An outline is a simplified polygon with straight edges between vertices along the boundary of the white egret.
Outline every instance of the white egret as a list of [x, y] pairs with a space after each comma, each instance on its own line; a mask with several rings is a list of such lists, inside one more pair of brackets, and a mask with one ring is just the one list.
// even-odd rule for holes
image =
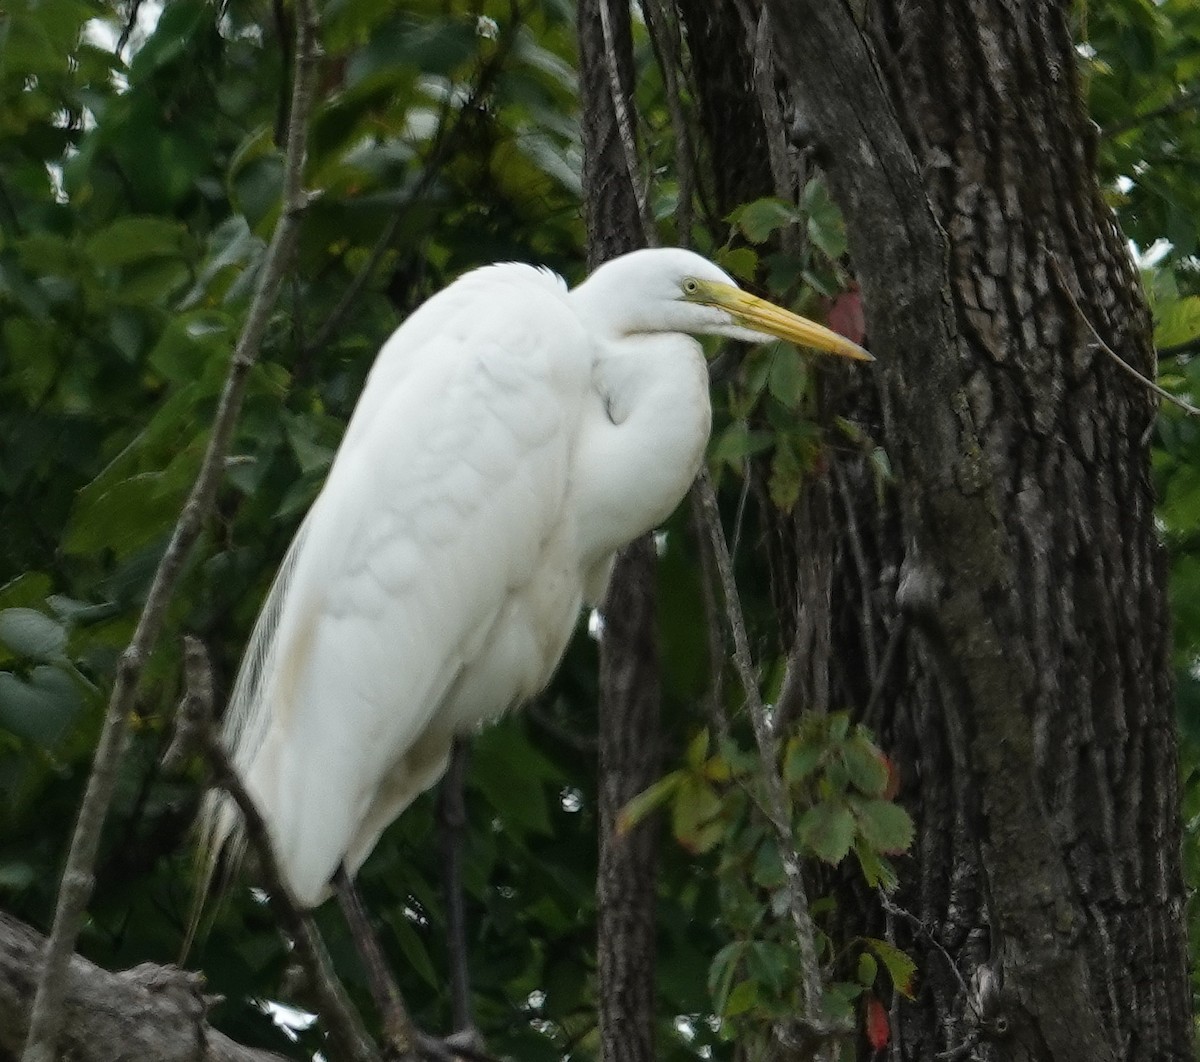
[[[677, 248], [637, 251], [605, 264], [572, 291], [548, 270], [505, 263], [472, 271], [426, 302], [389, 338], [378, 355], [325, 484], [292, 543], [253, 632], [227, 713], [224, 735], [235, 766], [267, 824], [281, 868], [296, 899], [307, 907], [321, 902], [340, 867], [353, 877], [388, 824], [444, 773], [452, 741], [535, 695], [551, 679], [585, 604], [601, 601], [616, 551], [666, 518], [683, 498], [701, 463], [710, 427], [707, 371], [695, 333], [759, 342], [775, 337], [864, 361], [871, 356], [846, 338], [740, 290], [727, 274], [698, 255]], [[223, 799], [212, 798], [204, 815], [210, 867], [235, 826], [236, 814]]]

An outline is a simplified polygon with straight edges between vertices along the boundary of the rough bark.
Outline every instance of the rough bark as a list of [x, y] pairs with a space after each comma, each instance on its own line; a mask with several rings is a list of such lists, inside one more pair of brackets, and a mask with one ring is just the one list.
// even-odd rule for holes
[[903, 797], [919, 821], [919, 838], [903, 870], [902, 902], [925, 928], [893, 927], [921, 963], [922, 987], [917, 1004], [900, 1006], [890, 1058], [1146, 1060], [1192, 1058], [1164, 569], [1154, 530], [1147, 441], [1155, 401], [1098, 350], [1077, 315], [1073, 299], [1119, 353], [1141, 371], [1153, 371], [1148, 318], [1124, 244], [1092, 178], [1089, 128], [1083, 113], [1062, 6], [1049, 0], [926, 0], [875, 4], [873, 33], [858, 27], [846, 3], [768, 0], [783, 66], [826, 149], [867, 310], [885, 442], [896, 474], [895, 511], [850, 521], [870, 485], [864, 472], [847, 466], [832, 500], [848, 541], [835, 558], [832, 596], [863, 603], [840, 614], [826, 659], [814, 662], [835, 699], [863, 707], [873, 685], [881, 688], [878, 724], [904, 775]]
[[[618, 815], [626, 803], [660, 776], [660, 688], [656, 638], [655, 555], [649, 538], [632, 544], [619, 556], [603, 608], [605, 626], [600, 648], [598, 946], [600, 1058], [605, 1062], [651, 1062], [655, 1057], [655, 917], [658, 820], [656, 815], [623, 834], [617, 832]], [[584, 158], [583, 185], [589, 268], [645, 244], [631, 163], [633, 61], [629, 5], [607, 0], [581, 0], [578, 11]], [[599, 4], [607, 4], [607, 40]], [[623, 122], [617, 103], [626, 110]]]
[[[66, 1020], [59, 1048], [60, 1056], [78, 1062], [220, 1062], [284, 1062], [280, 1055], [239, 1045], [208, 1025], [202, 980], [179, 969], [146, 964], [120, 973], [110, 973], [76, 955], [71, 959], [65, 994]], [[0, 912], [0, 1059], [17, 1059], [26, 1034], [45, 940], [39, 933], [8, 915]]]

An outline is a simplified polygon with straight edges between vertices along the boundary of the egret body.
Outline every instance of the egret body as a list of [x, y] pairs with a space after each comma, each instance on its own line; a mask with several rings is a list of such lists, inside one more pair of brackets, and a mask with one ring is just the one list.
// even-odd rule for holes
[[[689, 251], [642, 250], [608, 262], [572, 291], [550, 272], [512, 263], [470, 271], [422, 306], [383, 344], [324, 486], [293, 541], [255, 627], [233, 693], [224, 733], [235, 766], [268, 825], [280, 864], [298, 902], [315, 906], [341, 864], [353, 876], [389, 823], [444, 773], [452, 741], [535, 695], [550, 681], [585, 604], [601, 601], [616, 550], [664, 520], [683, 498], [700, 465], [711, 426], [707, 371], [696, 333], [754, 341], [778, 337], [862, 360], [870, 356], [843, 337], [743, 292], [716, 266]], [[205, 812], [211, 858], [235, 826], [232, 807], [215, 799]]]

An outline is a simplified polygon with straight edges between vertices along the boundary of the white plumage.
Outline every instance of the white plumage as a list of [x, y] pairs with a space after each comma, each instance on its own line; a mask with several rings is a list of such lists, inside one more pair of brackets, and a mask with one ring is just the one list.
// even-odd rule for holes
[[[445, 770], [452, 740], [535, 695], [549, 681], [573, 632], [582, 603], [601, 600], [615, 551], [668, 516], [686, 492], [701, 462], [710, 424], [706, 366], [692, 332], [756, 340], [780, 335], [852, 357], [869, 357], [847, 340], [739, 291], [716, 266], [689, 252], [665, 249], [636, 252], [606, 264], [571, 293], [555, 275], [520, 264], [493, 265], [467, 274], [419, 308], [380, 350], [326, 482], [287, 554], [249, 643], [224, 727], [234, 763], [269, 827], [279, 860], [298, 902], [318, 904], [340, 863], [354, 875], [386, 826]], [[235, 824], [232, 808], [214, 797], [202, 822], [210, 868]]]

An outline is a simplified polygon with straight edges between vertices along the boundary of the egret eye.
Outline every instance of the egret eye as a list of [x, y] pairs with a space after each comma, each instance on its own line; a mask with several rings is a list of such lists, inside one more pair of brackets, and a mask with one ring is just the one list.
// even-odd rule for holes
[[699, 290], [699, 284], [697, 280], [689, 277], [684, 279], [682, 283], [682, 289], [685, 295], [695, 295]]

